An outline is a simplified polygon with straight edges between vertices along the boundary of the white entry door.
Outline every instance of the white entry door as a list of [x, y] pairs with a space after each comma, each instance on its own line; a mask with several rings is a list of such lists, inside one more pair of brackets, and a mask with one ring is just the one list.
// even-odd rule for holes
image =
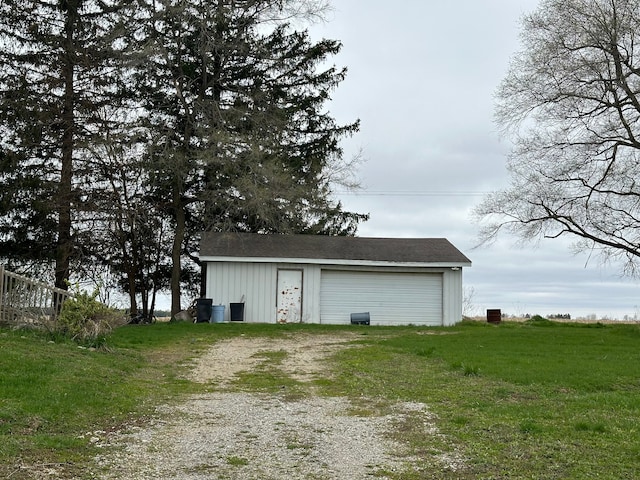
[[302, 270], [290, 270], [278, 269], [277, 290], [277, 310], [276, 321], [279, 323], [300, 323], [302, 316]]

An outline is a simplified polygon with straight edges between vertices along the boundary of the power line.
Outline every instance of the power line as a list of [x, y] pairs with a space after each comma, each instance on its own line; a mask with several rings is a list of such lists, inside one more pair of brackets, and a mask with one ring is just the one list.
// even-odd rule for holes
[[491, 192], [471, 191], [339, 191], [333, 192], [337, 195], [362, 196], [416, 196], [420, 197], [437, 196], [449, 196], [453, 197], [460, 196], [482, 196]]

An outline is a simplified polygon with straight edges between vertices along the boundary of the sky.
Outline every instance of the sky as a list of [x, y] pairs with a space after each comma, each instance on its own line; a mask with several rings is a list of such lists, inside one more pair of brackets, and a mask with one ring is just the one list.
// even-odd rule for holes
[[371, 214], [370, 220], [359, 227], [358, 235], [372, 237], [446, 237], [474, 263], [464, 273], [466, 314], [483, 315], [487, 309], [500, 308], [504, 314], [570, 314], [574, 318], [592, 316], [614, 319], [640, 317], [640, 282], [622, 277], [620, 266], [603, 264], [586, 253], [574, 255], [569, 239], [544, 240], [522, 245], [517, 238], [504, 235], [494, 245], [478, 247], [477, 227], [470, 214], [486, 193], [506, 187], [509, 179], [505, 165], [509, 147], [508, 140], [500, 137], [493, 121], [494, 94], [519, 44], [520, 17], [538, 7], [537, 0], [453, 0], [445, 2], [425, 0], [335, 0], [326, 21], [311, 27], [312, 37], [342, 40], [342, 52], [332, 59], [336, 66], [347, 66], [349, 75], [335, 91], [327, 108], [341, 124], [360, 119], [360, 132], [342, 143], [347, 159], [361, 152], [364, 161], [356, 173], [363, 187], [355, 193], [336, 187], [336, 195], [346, 210]]

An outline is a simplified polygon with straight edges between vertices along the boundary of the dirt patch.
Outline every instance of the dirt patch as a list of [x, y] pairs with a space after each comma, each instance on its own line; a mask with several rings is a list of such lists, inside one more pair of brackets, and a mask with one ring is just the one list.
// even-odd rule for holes
[[266, 362], [264, 354], [268, 352], [281, 352], [285, 355], [282, 360], [278, 362], [278, 368], [296, 380], [304, 382], [310, 381], [326, 371], [324, 360], [338, 350], [350, 347], [349, 342], [356, 338], [356, 335], [331, 336], [327, 335], [297, 335], [292, 337], [272, 338], [254, 338], [242, 336], [223, 341], [217, 343], [198, 359], [189, 375], [190, 379], [201, 383], [214, 382], [224, 387], [234, 379], [236, 375], [242, 372], [249, 371]]

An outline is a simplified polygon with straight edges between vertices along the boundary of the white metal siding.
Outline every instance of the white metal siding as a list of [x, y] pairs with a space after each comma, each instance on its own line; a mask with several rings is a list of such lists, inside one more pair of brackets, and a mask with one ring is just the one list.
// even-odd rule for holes
[[[334, 323], [349, 324], [351, 313], [370, 311], [373, 324], [403, 324], [452, 325], [460, 321], [462, 313], [462, 269], [436, 269], [426, 272], [416, 269], [391, 271], [380, 268], [346, 269], [339, 266], [284, 263], [218, 262], [207, 262], [207, 282], [206, 297], [213, 299], [214, 304], [225, 304], [225, 320], [229, 321], [229, 303], [239, 301], [245, 295], [245, 321], [274, 323], [276, 319], [277, 269], [303, 269], [302, 323]], [[345, 285], [326, 283], [332, 274], [340, 277]], [[409, 280], [416, 277], [422, 277], [421, 281]], [[368, 278], [367, 282], [359, 281], [363, 276]]]
[[235, 262], [207, 262], [206, 298], [211, 298], [214, 304], [225, 304], [225, 321], [230, 320], [229, 304], [233, 302], [239, 302], [244, 295], [245, 300], [244, 317], [245, 322], [266, 323], [272, 323], [276, 322], [277, 278], [278, 268], [303, 270], [303, 286], [302, 309], [300, 321], [304, 323], [317, 323], [319, 319], [319, 298], [320, 268], [316, 265]]
[[276, 287], [277, 267], [272, 264], [209, 262], [207, 266], [207, 274], [206, 297], [212, 299], [214, 304], [225, 304], [225, 321], [230, 320], [229, 304], [233, 302], [240, 302], [243, 297], [245, 302], [244, 315], [244, 320], [248, 322], [270, 323], [275, 322], [276, 298]]
[[462, 320], [462, 300], [463, 296], [462, 277], [462, 268], [457, 269], [446, 269], [443, 273], [443, 325], [448, 326], [453, 325]]
[[349, 324], [351, 313], [370, 312], [371, 325], [443, 325], [443, 277], [442, 273], [367, 272], [332, 270], [323, 270], [321, 274], [320, 309], [321, 323], [336, 324]]

